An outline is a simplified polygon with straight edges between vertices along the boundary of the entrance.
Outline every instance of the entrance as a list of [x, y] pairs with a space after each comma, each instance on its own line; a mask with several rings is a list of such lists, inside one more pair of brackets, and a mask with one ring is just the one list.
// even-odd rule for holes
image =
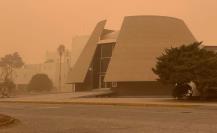
[[104, 81], [105, 75], [100, 75], [99, 83], [99, 87], [102, 88], [108, 88], [108, 84], [105, 82]]
[[114, 46], [114, 43], [110, 43], [106, 44], [102, 44], [98, 45], [92, 65], [92, 70], [93, 84], [93, 88], [109, 88], [111, 87], [111, 83], [109, 82], [104, 82], [105, 77], [110, 60], [111, 60], [112, 50]]

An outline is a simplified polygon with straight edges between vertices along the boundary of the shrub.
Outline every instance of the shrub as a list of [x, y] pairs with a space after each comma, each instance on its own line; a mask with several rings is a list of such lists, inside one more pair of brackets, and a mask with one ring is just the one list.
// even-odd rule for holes
[[27, 87], [28, 89], [28, 91], [36, 91], [38, 92], [49, 91], [53, 88], [53, 84], [52, 82], [46, 74], [37, 74], [33, 76], [29, 83]]
[[157, 60], [155, 68], [153, 68], [153, 72], [159, 77], [159, 81], [166, 84], [170, 84], [174, 85], [177, 83], [182, 84], [186, 84], [192, 81], [196, 83], [197, 87], [198, 90], [203, 94], [209, 86], [216, 86], [217, 84], [217, 55], [215, 52], [206, 50], [206, 49], [200, 47], [201, 43], [195, 42], [195, 43], [187, 45], [183, 45], [179, 47], [166, 49], [162, 55], [157, 58]]

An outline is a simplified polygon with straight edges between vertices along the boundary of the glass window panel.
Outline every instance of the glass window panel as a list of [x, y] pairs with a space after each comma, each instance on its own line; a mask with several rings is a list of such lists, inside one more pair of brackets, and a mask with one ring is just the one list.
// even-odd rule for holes
[[106, 72], [107, 69], [110, 61], [110, 58], [105, 58], [101, 60], [101, 72]]
[[102, 57], [111, 57], [112, 55], [112, 53], [113, 45], [107, 45], [109, 44], [105, 45], [102, 45], [102, 52], [101, 50], [102, 54]]
[[104, 81], [104, 77], [106, 76], [103, 75], [99, 76], [101, 77], [101, 88], [106, 88], [106, 83]]

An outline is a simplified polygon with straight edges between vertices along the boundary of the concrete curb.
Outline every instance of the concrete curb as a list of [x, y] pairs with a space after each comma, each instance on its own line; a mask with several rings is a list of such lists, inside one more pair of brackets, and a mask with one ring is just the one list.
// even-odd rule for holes
[[7, 126], [13, 123], [14, 123], [15, 119], [9, 116], [4, 116], [9, 118], [3, 122], [0, 122], [0, 128], [4, 126]]
[[72, 104], [89, 105], [106, 105], [123, 106], [133, 106], [150, 107], [199, 107], [204, 106], [206, 105], [190, 104], [179, 104], [181, 103], [177, 104], [169, 103], [170, 104], [164, 103], [156, 103], [152, 102], [140, 103], [134, 103], [118, 102], [97, 102], [89, 101], [91, 102], [81, 101], [0, 101], [0, 103], [25, 103], [42, 104]]

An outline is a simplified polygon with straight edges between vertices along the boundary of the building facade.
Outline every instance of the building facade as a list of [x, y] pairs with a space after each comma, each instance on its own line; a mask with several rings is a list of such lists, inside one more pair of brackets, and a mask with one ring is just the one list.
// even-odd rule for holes
[[159, 78], [152, 72], [152, 68], [155, 67], [156, 59], [159, 56], [163, 53], [165, 48], [175, 47], [184, 44], [189, 44], [195, 42], [196, 40], [186, 25], [182, 20], [176, 18], [161, 16], [130, 16], [124, 18], [124, 20], [120, 30], [116, 31], [105, 29], [106, 20], [105, 20], [98, 23], [91, 35], [76, 63], [70, 73], [69, 82], [75, 85], [75, 89], [78, 91], [84, 91], [99, 88], [111, 88], [117, 95], [128, 96], [160, 95], [170, 95], [171, 91], [170, 87], [162, 85], [155, 79]]

